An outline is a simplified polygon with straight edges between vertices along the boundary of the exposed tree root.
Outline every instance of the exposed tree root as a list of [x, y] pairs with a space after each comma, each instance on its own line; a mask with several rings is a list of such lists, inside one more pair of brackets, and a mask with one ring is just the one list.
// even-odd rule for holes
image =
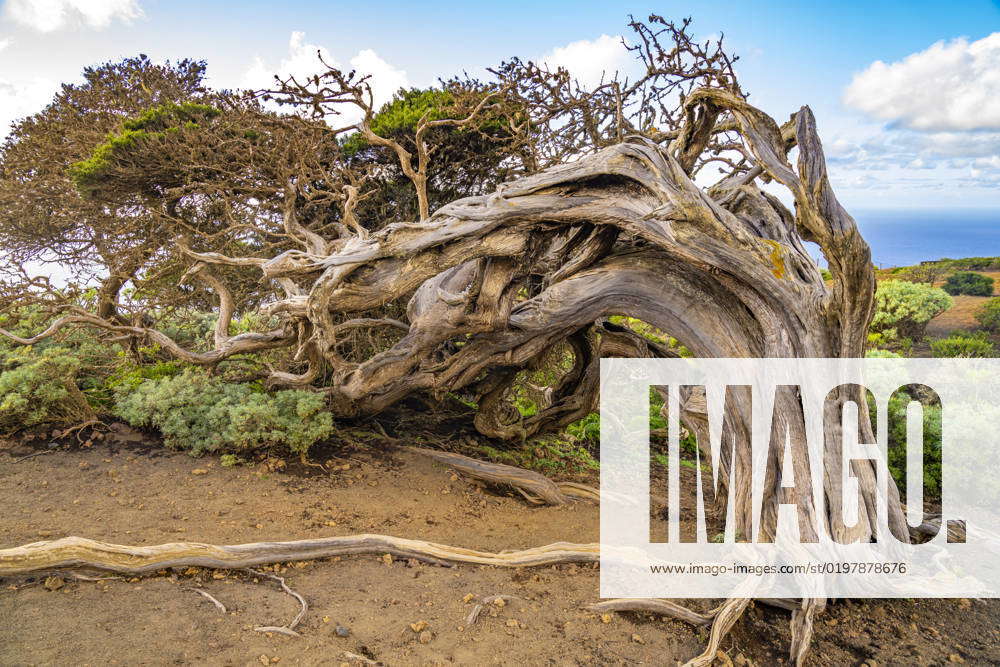
[[468, 563], [506, 567], [536, 566], [578, 562], [596, 562], [599, 558], [599, 545], [560, 542], [524, 550], [492, 553], [416, 540], [373, 534], [356, 535], [284, 542], [269, 542], [222, 546], [198, 543], [170, 543], [147, 547], [117, 545], [76, 537], [37, 542], [18, 547], [0, 550], [0, 577], [22, 576], [50, 570], [82, 568], [136, 575], [170, 567], [189, 566], [228, 569], [241, 569], [260, 564], [360, 554], [386, 554], [447, 566], [453, 563]]
[[[940, 516], [929, 518], [915, 528], [910, 528], [911, 537], [916, 540], [920, 540], [934, 537], [939, 533], [942, 528], [942, 520]], [[949, 521], [946, 525], [947, 533], [947, 538], [949, 542], [963, 543], [966, 541], [966, 531], [964, 522]]]
[[685, 667], [709, 667], [715, 659], [722, 640], [743, 613], [750, 602], [751, 598], [731, 598], [714, 611], [714, 617], [707, 646], [702, 654], [685, 663]]
[[98, 425], [104, 423], [95, 417], [96, 418], [89, 419], [79, 424], [68, 428], [61, 433], [60, 437], [64, 438], [73, 433], [77, 433], [77, 438], [79, 442], [83, 442], [83, 439], [81, 438], [82, 432], [85, 428]]
[[600, 491], [596, 488], [581, 484], [572, 482], [561, 482], [556, 484], [559, 489], [564, 495], [582, 499], [590, 500], [596, 502], [600, 502]]
[[[447, 465], [464, 474], [491, 484], [510, 486], [516, 489], [532, 504], [561, 505], [569, 501], [558, 484], [538, 473], [514, 466], [482, 461], [456, 453], [415, 447], [404, 447], [408, 451], [427, 456]], [[574, 485], [567, 490], [581, 494], [586, 492], [576, 490], [579, 485]]]
[[732, 598], [709, 612], [700, 613], [666, 599], [613, 599], [590, 605], [587, 609], [597, 612], [610, 612], [637, 611], [661, 614], [698, 626], [712, 625], [710, 639], [704, 653], [688, 662], [689, 666], [711, 665], [717, 655], [721, 641], [742, 614], [749, 602], [753, 601], [791, 611], [792, 641], [790, 656], [795, 665], [802, 665], [809, 647], [813, 628], [812, 621], [814, 613], [824, 608], [826, 602], [821, 599], [796, 600], [784, 598]]
[[15, 464], [35, 457], [53, 452], [56, 449], [52, 449], [40, 450], [14, 460], [12, 463]]
[[[452, 452], [414, 447], [403, 447], [408, 451], [427, 456], [447, 465], [464, 475], [491, 484], [514, 488], [530, 503], [537, 505], [562, 505], [574, 498], [596, 502], [600, 502], [600, 490], [594, 487], [574, 482], [556, 482], [539, 473], [515, 466], [483, 461]], [[651, 494], [652, 501], [666, 506], [666, 499], [662, 496]]]
[[714, 617], [714, 613], [705, 614], [697, 612], [678, 604], [666, 600], [654, 599], [612, 599], [589, 605], [587, 609], [600, 613], [606, 612], [639, 611], [660, 614], [675, 618], [697, 626], [702, 626], [710, 624]]
[[806, 598], [801, 601], [800, 607], [792, 612], [791, 627], [791, 638], [790, 657], [795, 665], [803, 665], [810, 646], [813, 632], [813, 616], [817, 611], [821, 611], [825, 606], [825, 598]]
[[63, 573], [63, 576], [78, 581], [97, 582], [101, 581], [124, 580], [124, 577], [120, 576], [99, 576], [97, 577], [84, 575], [76, 572], [70, 572], [68, 573]]

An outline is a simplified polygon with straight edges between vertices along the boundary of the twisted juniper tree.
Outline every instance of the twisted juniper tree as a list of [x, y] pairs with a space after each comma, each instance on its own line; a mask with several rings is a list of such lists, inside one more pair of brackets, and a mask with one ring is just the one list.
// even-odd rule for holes
[[0, 276], [17, 277], [21, 266], [29, 262], [58, 264], [66, 276], [98, 285], [96, 315], [115, 320], [121, 288], [134, 278], [163, 245], [170, 242], [140, 197], [120, 195], [113, 203], [79, 196], [67, 171], [68, 166], [87, 157], [109, 132], [117, 131], [123, 121], [156, 105], [204, 101], [211, 95], [203, 83], [205, 63], [189, 60], [156, 65], [144, 55], [84, 69], [81, 82], [63, 85], [50, 104], [40, 112], [17, 122], [0, 147], [0, 244], [5, 261], [0, 267]]
[[[611, 76], [586, 89], [563, 71], [516, 59], [495, 68], [488, 82], [465, 78], [442, 82], [431, 104], [394, 124], [379, 123], [368, 78], [331, 69], [307, 80], [277, 79], [273, 89], [251, 98], [233, 98], [218, 113], [154, 128], [156, 132], [114, 145], [75, 174], [91, 198], [140, 197], [177, 240], [169, 261], [187, 263], [186, 280], [198, 280], [217, 294], [220, 305], [212, 350], [185, 349], [149, 323], [150, 308], [128, 323], [72, 307], [46, 331], [18, 342], [30, 344], [71, 325], [85, 325], [154, 343], [192, 364], [211, 365], [248, 352], [288, 348], [287, 361], [267, 378], [275, 386], [314, 387], [327, 393], [331, 410], [342, 418], [377, 413], [415, 393], [461, 392], [477, 399], [476, 428], [495, 438], [515, 438], [561, 427], [594, 411], [601, 356], [657, 356], [671, 352], [608, 322], [611, 315], [634, 317], [672, 335], [698, 357], [860, 357], [872, 311], [874, 280], [869, 249], [831, 188], [813, 113], [805, 106], [781, 124], [747, 102], [722, 43], [695, 43], [682, 24], [655, 17], [631, 24], [640, 77]], [[851, 528], [839, 521], [842, 491], [838, 467], [826, 470], [827, 515], [808, 504], [805, 511], [841, 539], [872, 539], [877, 505], [874, 468], [859, 466], [861, 519]], [[532, 368], [555, 349], [568, 350], [573, 361], [550, 388], [538, 413], [522, 418], [506, 400], [524, 369]], [[260, 281], [251, 304], [274, 325], [266, 331], [230, 335], [230, 318], [242, 307], [229, 282], [252, 271]], [[793, 610], [793, 658], [803, 659], [820, 600], [804, 600]], [[437, 169], [434, 161], [465, 146], [491, 147], [496, 159], [454, 163], [451, 169]], [[781, 496], [779, 474], [763, 500], [763, 532], [772, 534]], [[746, 605], [737, 600], [716, 613], [713, 646]], [[704, 415], [690, 399], [681, 416], [706, 448]], [[750, 525], [749, 478], [734, 489], [739, 526]], [[437, 206], [450, 177], [468, 181], [471, 195]], [[722, 459], [722, 480], [732, 468], [750, 469], [750, 450], [740, 447]], [[826, 284], [803, 242], [817, 243], [828, 263], [833, 284]], [[891, 488], [889, 525], [897, 536], [907, 534], [898, 499]], [[369, 217], [398, 205], [417, 219]], [[358, 346], [358, 336], [374, 332], [381, 346]], [[795, 206], [791, 210], [772, 191], [782, 187]], [[795, 405], [781, 405], [791, 428]], [[795, 459], [796, 475], [809, 462]]]

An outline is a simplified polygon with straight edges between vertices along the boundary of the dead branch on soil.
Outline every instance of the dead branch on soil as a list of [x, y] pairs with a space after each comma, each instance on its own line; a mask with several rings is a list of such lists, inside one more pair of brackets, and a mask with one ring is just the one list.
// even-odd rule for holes
[[14, 460], [12, 463], [13, 464], [19, 463], [32, 458], [55, 451], [53, 447], [52, 449], [41, 450], [19, 458]]
[[348, 660], [357, 662], [366, 665], [379, 665], [382, 663], [370, 659], [355, 653], [348, 651], [343, 651], [342, 656]]
[[499, 600], [505, 603], [510, 600], [518, 599], [516, 596], [500, 594], [486, 597], [481, 602], [477, 603], [468, 616], [465, 623], [465, 627], [470, 627], [476, 623], [483, 610], [489, 605], [498, 603]]
[[411, 558], [433, 564], [449, 566], [453, 563], [467, 563], [505, 567], [539, 566], [566, 563], [594, 562], [599, 559], [599, 545], [561, 542], [522, 550], [494, 553], [384, 535], [361, 534], [299, 541], [254, 543], [224, 546], [190, 542], [170, 543], [153, 546], [130, 546], [111, 544], [79, 537], [69, 537], [0, 550], [0, 577], [23, 576], [56, 569], [90, 569], [137, 575], [171, 567], [187, 566], [223, 569], [241, 569], [262, 564], [362, 554], [389, 554], [402, 559]]
[[191, 587], [186, 587], [181, 590], [191, 591], [209, 600], [223, 614], [227, 613], [227, 608], [213, 596], [203, 589]]
[[257, 570], [246, 568], [244, 571], [255, 576], [270, 579], [279, 583], [282, 590], [289, 595], [295, 598], [300, 603], [300, 611], [291, 622], [284, 626], [263, 626], [255, 627], [254, 630], [258, 632], [269, 633], [278, 633], [296, 637], [302, 636], [294, 630], [308, 611], [308, 604], [303, 596], [287, 586], [284, 578]]

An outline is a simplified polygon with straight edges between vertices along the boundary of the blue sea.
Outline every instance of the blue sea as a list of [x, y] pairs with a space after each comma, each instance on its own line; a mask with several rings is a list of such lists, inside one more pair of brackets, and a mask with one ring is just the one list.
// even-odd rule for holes
[[986, 256], [1000, 256], [1000, 209], [951, 208], [947, 209], [848, 209], [871, 247], [874, 263], [881, 268], [912, 265], [926, 260]]

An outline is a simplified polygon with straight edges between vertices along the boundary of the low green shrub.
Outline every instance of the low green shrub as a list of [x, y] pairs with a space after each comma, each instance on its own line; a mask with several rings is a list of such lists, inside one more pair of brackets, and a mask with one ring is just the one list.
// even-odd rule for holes
[[[120, 346], [102, 341], [94, 330], [68, 328], [55, 337], [43, 340], [36, 345], [22, 346], [0, 335], [0, 433], [9, 433], [36, 426], [73, 426], [94, 418], [111, 399], [105, 385], [106, 378], [113, 370], [121, 352]], [[55, 318], [53, 314], [39, 307], [31, 306], [0, 314], [0, 327], [20, 337], [30, 337], [47, 328]]]
[[223, 454], [220, 458], [220, 464], [224, 467], [234, 467], [239, 465], [245, 461], [233, 454]]
[[996, 297], [986, 302], [977, 312], [975, 316], [977, 320], [984, 329], [996, 332], [1000, 332], [1000, 297]]
[[183, 364], [177, 361], [161, 361], [143, 365], [139, 365], [132, 363], [124, 363], [113, 371], [105, 383], [108, 388], [119, 394], [136, 389], [141, 384], [147, 380], [157, 380], [176, 376], [183, 371]]
[[947, 337], [931, 341], [930, 347], [934, 357], [950, 358], [955, 357], [993, 357], [994, 347], [987, 334], [981, 331], [975, 332], [968, 332], [956, 331]]
[[875, 311], [869, 330], [869, 342], [872, 346], [905, 349], [909, 347], [910, 340], [921, 338], [929, 321], [952, 305], [952, 299], [941, 288], [934, 288], [927, 285], [898, 280], [888, 280], [878, 284], [875, 295]]
[[994, 280], [987, 276], [981, 274], [965, 271], [960, 271], [951, 275], [944, 284], [943, 288], [948, 294], [954, 295], [990, 296], [993, 294]]
[[899, 354], [890, 350], [878, 349], [869, 349], [866, 353], [866, 358], [900, 358], [903, 356]]
[[330, 435], [334, 430], [332, 414], [325, 410], [324, 396], [312, 392], [289, 390], [268, 393], [253, 385], [233, 383], [211, 377], [200, 369], [188, 369], [180, 373], [143, 381], [134, 386], [124, 382], [116, 394], [114, 413], [135, 427], [153, 427], [159, 430], [168, 446], [189, 451], [193, 455], [214, 452], [238, 453], [266, 447], [281, 447], [304, 456], [310, 446]]
[[38, 351], [26, 347], [7, 352], [0, 351], [0, 433], [12, 433], [25, 428], [42, 425], [72, 426], [94, 418], [94, 412], [86, 397], [77, 384], [77, 377], [82, 365], [81, 358], [65, 347], [49, 347]]
[[571, 436], [577, 440], [588, 441], [594, 443], [598, 443], [600, 439], [600, 416], [598, 412], [594, 412], [589, 414], [585, 417], [573, 423], [569, 424], [566, 428], [566, 432]]

